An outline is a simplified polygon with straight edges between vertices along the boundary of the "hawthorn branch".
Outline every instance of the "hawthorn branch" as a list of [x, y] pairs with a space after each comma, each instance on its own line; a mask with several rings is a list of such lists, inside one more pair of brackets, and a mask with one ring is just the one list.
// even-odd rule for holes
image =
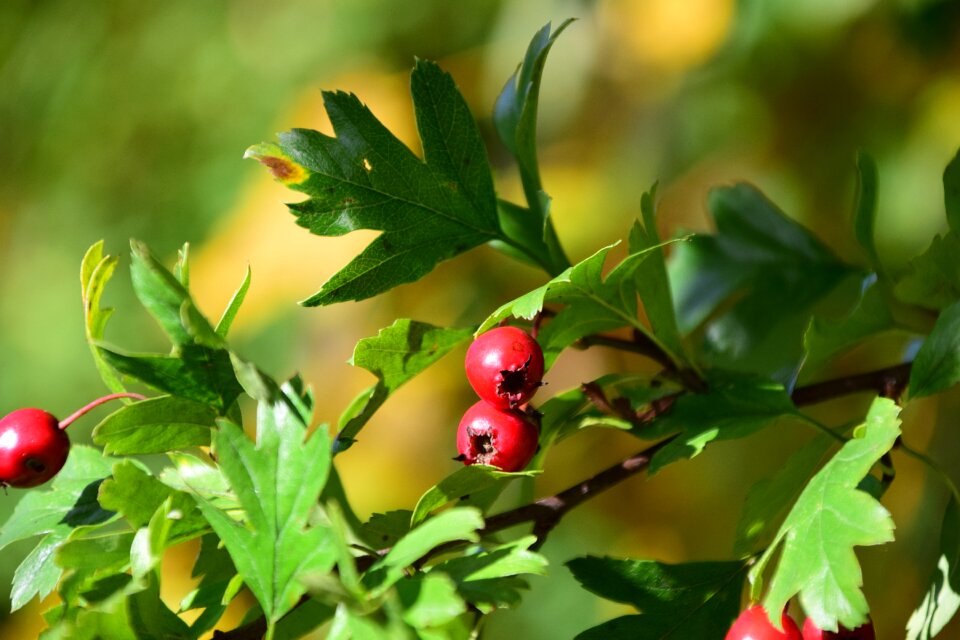
[[794, 403], [798, 406], [814, 404], [843, 396], [866, 391], [873, 391], [883, 396], [897, 400], [906, 388], [913, 362], [908, 362], [897, 365], [865, 373], [833, 379], [809, 385], [795, 389], [791, 397]]
[[[675, 439], [675, 434], [639, 452], [558, 493], [519, 507], [485, 518], [485, 525], [479, 532], [483, 537], [525, 523], [532, 523], [537, 540], [532, 548], [537, 549], [544, 544], [549, 534], [569, 511], [605, 491], [646, 470], [655, 454]], [[857, 375], [837, 378], [797, 388], [790, 396], [796, 406], [806, 406], [849, 395], [871, 391], [884, 396], [897, 398], [907, 386], [912, 363], [909, 362]], [[262, 617], [229, 631], [214, 631], [215, 640], [259, 640], [265, 632], [266, 624]], [[669, 411], [677, 396], [668, 396], [670, 400], [638, 416], [637, 420], [648, 422]], [[362, 556], [356, 559], [358, 571], [366, 571], [377, 559], [371, 556]], [[453, 548], [459, 543], [440, 546], [429, 553], [423, 560]], [[303, 596], [295, 608], [308, 600], [310, 596]], [[379, 556], [385, 555], [389, 549], [378, 551]], [[603, 403], [605, 396], [598, 400]]]
[[677, 437], [672, 436], [627, 458], [587, 479], [556, 494], [526, 505], [486, 518], [486, 525], [479, 533], [485, 536], [527, 522], [534, 522], [533, 534], [537, 536], [537, 542], [531, 547], [535, 550], [542, 546], [551, 531], [569, 511], [606, 490], [613, 487], [647, 468], [653, 456]]
[[[526, 522], [533, 522], [533, 532], [537, 537], [535, 548], [541, 547], [547, 536], [567, 512], [602, 492], [645, 470], [656, 453], [678, 436], [672, 436], [648, 448], [638, 452], [588, 479], [578, 483], [559, 493], [503, 513], [488, 517], [480, 534], [489, 534]], [[862, 392], [870, 391], [889, 397], [898, 397], [906, 387], [912, 362], [861, 374], [833, 379], [795, 389], [790, 397], [796, 406], [807, 406], [831, 399]], [[636, 419], [642, 422], [649, 422], [669, 411], [677, 396], [669, 396], [662, 400], [670, 400], [660, 406], [656, 406]], [[593, 401], [601, 407], [605, 405], [616, 415], [621, 415], [599, 390], [599, 397]], [[588, 390], [588, 396], [595, 395], [599, 389], [593, 388]]]

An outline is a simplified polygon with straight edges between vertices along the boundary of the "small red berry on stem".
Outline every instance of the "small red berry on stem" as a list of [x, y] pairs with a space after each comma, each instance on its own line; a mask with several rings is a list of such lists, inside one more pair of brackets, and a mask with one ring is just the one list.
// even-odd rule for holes
[[45, 483], [58, 473], [65, 464], [70, 448], [70, 441], [65, 430], [72, 422], [92, 409], [110, 400], [126, 397], [144, 400], [144, 396], [132, 393], [118, 393], [102, 397], [90, 403], [62, 421], [45, 411], [34, 408], [24, 408], [12, 412], [0, 420], [0, 487], [30, 488]]
[[802, 636], [803, 640], [875, 640], [876, 634], [872, 622], [869, 622], [854, 629], [850, 630], [840, 626], [836, 632], [826, 631], [819, 628], [812, 618], [807, 618], [804, 623], [803, 627]]
[[793, 619], [787, 613], [785, 609], [782, 614], [781, 621], [782, 631], [777, 630], [770, 622], [766, 611], [761, 605], [757, 604], [750, 607], [742, 612], [733, 624], [726, 635], [724, 640], [803, 640], [801, 633]]
[[490, 465], [509, 472], [518, 471], [524, 468], [536, 452], [538, 445], [538, 428], [521, 411], [501, 409], [481, 400], [467, 410], [460, 422], [457, 435], [457, 445], [461, 460], [467, 465], [478, 464]]
[[465, 367], [467, 378], [476, 393], [484, 400], [500, 408], [515, 408], [531, 399], [541, 384], [544, 371], [544, 360], [542, 350], [536, 340], [519, 328], [507, 326], [492, 329], [482, 334], [473, 341], [466, 354]]

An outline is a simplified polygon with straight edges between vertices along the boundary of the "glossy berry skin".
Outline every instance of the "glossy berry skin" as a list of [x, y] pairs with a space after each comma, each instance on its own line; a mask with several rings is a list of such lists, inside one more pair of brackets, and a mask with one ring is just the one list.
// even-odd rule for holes
[[763, 607], [759, 605], [753, 605], [741, 613], [725, 636], [725, 640], [803, 640], [801, 633], [793, 619], [784, 610], [781, 620], [783, 631], [779, 631], [771, 624]]
[[804, 623], [803, 627], [802, 636], [803, 640], [876, 640], [876, 634], [871, 621], [852, 630], [841, 627], [835, 632], [821, 630], [811, 618], [807, 618]]
[[479, 397], [500, 408], [515, 408], [525, 403], [534, 395], [541, 384], [544, 371], [544, 360], [541, 347], [528, 333], [516, 327], [505, 326], [492, 329], [478, 336], [468, 349], [465, 361], [465, 369], [468, 380]]
[[460, 459], [467, 465], [480, 464], [494, 466], [509, 472], [522, 470], [534, 455], [538, 446], [538, 428], [519, 410], [501, 409], [481, 400], [467, 410], [460, 422], [457, 435], [457, 448], [461, 455]]
[[25, 408], [14, 411], [0, 420], [0, 485], [21, 488], [27, 488], [39, 485], [49, 480], [60, 471], [66, 461], [70, 446], [69, 438], [55, 417], [48, 412], [33, 408]]

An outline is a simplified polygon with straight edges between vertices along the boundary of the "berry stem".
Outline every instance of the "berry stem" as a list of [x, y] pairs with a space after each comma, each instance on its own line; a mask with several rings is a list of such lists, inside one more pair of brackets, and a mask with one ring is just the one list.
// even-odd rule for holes
[[59, 422], [59, 428], [62, 430], [67, 428], [71, 423], [91, 410], [105, 403], [116, 399], [129, 398], [141, 401], [147, 398], [139, 393], [126, 392], [122, 392], [104, 396], [89, 403], [72, 414]]

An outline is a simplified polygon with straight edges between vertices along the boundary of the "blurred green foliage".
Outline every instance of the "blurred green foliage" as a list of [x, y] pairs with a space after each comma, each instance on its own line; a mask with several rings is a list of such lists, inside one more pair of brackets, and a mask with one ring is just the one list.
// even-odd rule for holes
[[[879, 166], [878, 254], [889, 269], [897, 272], [943, 228], [941, 172], [960, 144], [960, 3], [949, 0], [769, 0], [533, 0], [529, 2], [344, 0], [108, 2], [6, 0], [0, 6], [0, 238], [5, 256], [0, 290], [0, 412], [33, 405], [64, 415], [102, 391], [84, 340], [77, 271], [85, 248], [104, 237], [109, 253], [123, 252], [129, 237], [140, 237], [171, 257], [185, 240], [202, 253], [252, 200], [251, 186], [269, 182], [259, 169], [240, 161], [244, 148], [280, 130], [308, 124], [297, 110], [322, 87], [382, 98], [390, 79], [407, 74], [415, 56], [436, 60], [453, 73], [479, 120], [503, 196], [516, 197], [521, 191], [505, 150], [496, 143], [489, 111], [533, 32], [549, 19], [579, 18], [556, 45], [545, 74], [541, 112], [542, 173], [560, 235], [575, 262], [627, 232], [645, 188], [660, 179], [662, 236], [707, 226], [703, 205], [708, 187], [737, 180], [752, 181], [847, 261], [862, 262], [850, 226], [857, 149], [871, 152]], [[295, 308], [293, 297], [240, 338], [252, 358], [279, 372], [304, 368], [307, 380], [320, 387], [318, 412], [328, 421], [370, 380], [342, 365], [357, 340], [403, 316], [441, 324], [474, 324], [503, 302], [543, 282], [527, 267], [506, 268], [482, 250], [378, 301], [325, 312]], [[572, 554], [606, 552], [671, 560], [728, 557], [742, 499], [751, 483], [778, 466], [780, 444], [804, 437], [786, 429], [757, 436], [750, 451], [728, 445], [597, 501], [574, 518], [596, 518], [592, 540], [580, 540], [574, 522], [565, 522], [547, 549], [555, 573]], [[404, 435], [384, 437], [381, 450], [366, 438], [348, 454], [357, 479], [381, 473], [356, 490], [360, 509], [411, 507], [414, 497], [450, 469], [437, 461], [407, 476], [395, 457], [426, 442], [439, 461], [452, 447], [447, 436], [468, 398], [456, 361], [411, 384], [405, 411], [419, 414], [415, 433], [409, 415], [392, 418]], [[905, 463], [888, 498], [893, 514], [909, 520], [891, 551], [865, 553], [867, 595], [895, 638], [933, 562], [927, 550], [938, 535], [925, 524], [939, 515], [940, 493], [926, 490], [923, 472]], [[490, 637], [554, 638], [614, 616], [565, 578], [549, 594], [534, 589], [531, 605], [493, 619]], [[600, 433], [556, 452], [555, 473], [538, 480], [538, 494], [563, 487], [634, 444]], [[942, 436], [947, 408], [919, 404], [904, 426], [916, 446], [931, 437], [944, 467], [960, 468], [956, 439]], [[136, 313], [118, 313], [107, 338], [142, 352], [163, 344], [158, 329]], [[636, 364], [608, 354], [606, 363], [574, 358], [558, 366], [551, 390], [558, 391], [612, 365]], [[904, 343], [892, 339], [870, 353], [855, 353], [842, 365], [852, 371], [897, 359]], [[35, 626], [35, 609], [0, 623], [0, 637], [18, 637]], [[13, 546], [0, 559], [0, 601], [23, 552]], [[121, 283], [105, 302], [124, 311], [135, 308], [131, 288]], [[278, 200], [270, 213], [276, 226], [293, 224]], [[328, 275], [345, 264], [316, 251]], [[0, 503], [1, 522], [20, 496], [13, 492]], [[388, 101], [369, 104], [375, 114], [399, 109]], [[232, 289], [243, 275], [236, 271], [216, 288]], [[86, 442], [92, 420], [71, 435]], [[317, 283], [304, 275], [300, 291], [308, 294]], [[261, 283], [254, 261], [252, 292]], [[346, 76], [370, 84], [341, 85]], [[125, 283], [125, 255], [116, 282]]]

